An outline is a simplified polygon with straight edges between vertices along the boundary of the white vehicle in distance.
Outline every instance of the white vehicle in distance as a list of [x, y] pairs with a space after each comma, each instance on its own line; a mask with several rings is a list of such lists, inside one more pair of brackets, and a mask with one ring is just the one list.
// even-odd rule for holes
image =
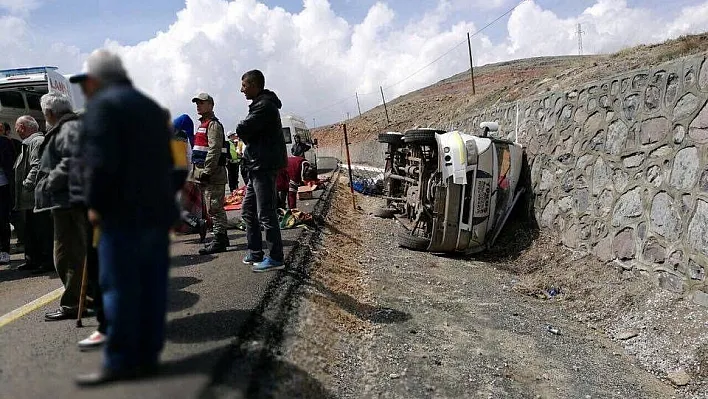
[[291, 150], [294, 143], [294, 135], [300, 135], [302, 142], [311, 147], [311, 149], [305, 153], [305, 157], [310, 164], [316, 169], [317, 162], [316, 149], [317, 144], [316, 139], [313, 140], [310, 130], [303, 119], [297, 116], [290, 114], [286, 114], [281, 117], [283, 135], [285, 140], [288, 156], [291, 156]]
[[473, 254], [492, 247], [516, 203], [524, 191], [519, 182], [523, 165], [523, 147], [517, 142], [489, 137], [488, 133], [498, 131], [498, 123], [485, 122], [481, 124], [481, 134], [477, 136], [457, 131], [447, 132], [442, 130], [424, 129], [414, 129], [402, 133], [391, 132], [379, 134], [379, 141], [388, 144], [384, 186], [387, 207], [376, 212], [381, 216], [396, 216], [405, 228], [398, 236], [399, 246], [438, 253], [456, 253]]
[[14, 130], [14, 125], [17, 118], [23, 115], [30, 115], [38, 121], [41, 129], [45, 129], [44, 117], [41, 111], [40, 102], [41, 96], [49, 92], [60, 92], [66, 95], [71, 99], [74, 110], [78, 111], [83, 108], [85, 101], [79, 87], [70, 83], [67, 76], [64, 76], [57, 72], [57, 68], [49, 66], [20, 68], [0, 70], [0, 123], [8, 123], [12, 130], [11, 136], [19, 138]]

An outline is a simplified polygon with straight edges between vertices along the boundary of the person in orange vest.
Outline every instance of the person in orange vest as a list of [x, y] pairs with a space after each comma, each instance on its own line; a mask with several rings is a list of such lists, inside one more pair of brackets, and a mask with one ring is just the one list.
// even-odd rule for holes
[[214, 113], [214, 99], [208, 93], [200, 93], [191, 100], [196, 105], [200, 123], [194, 138], [194, 146], [192, 152], [192, 169], [188, 180], [200, 183], [204, 191], [204, 197], [207, 207], [207, 211], [213, 222], [214, 240], [198, 252], [202, 255], [213, 254], [227, 251], [229, 244], [227, 232], [227, 217], [224, 209], [225, 193], [225, 187], [227, 183], [227, 174], [226, 167], [229, 156], [223, 126]]

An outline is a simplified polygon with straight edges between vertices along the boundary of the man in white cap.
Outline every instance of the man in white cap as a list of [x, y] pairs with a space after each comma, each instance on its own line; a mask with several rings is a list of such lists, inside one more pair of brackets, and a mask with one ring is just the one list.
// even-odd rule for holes
[[87, 59], [84, 73], [70, 78], [71, 83], [79, 83], [88, 100], [84, 117], [84, 131], [79, 143], [84, 171], [86, 200], [90, 223], [101, 228], [98, 250], [107, 333], [103, 367], [97, 372], [76, 377], [78, 385], [95, 385], [112, 381], [142, 377], [155, 372], [164, 342], [169, 258], [169, 228], [177, 220], [178, 214], [174, 198], [176, 189], [171, 180], [173, 169], [170, 148], [171, 135], [166, 114], [157, 103], [134, 88], [119, 57], [106, 50], [96, 50]]
[[224, 209], [225, 193], [225, 187], [227, 183], [227, 174], [226, 167], [229, 155], [223, 126], [214, 113], [214, 98], [206, 93], [199, 93], [192, 100], [196, 105], [200, 123], [194, 136], [194, 146], [192, 152], [192, 168], [188, 179], [201, 185], [204, 193], [204, 197], [207, 207], [207, 211], [213, 222], [214, 240], [198, 252], [203, 255], [225, 252], [229, 244], [227, 232], [227, 216]]

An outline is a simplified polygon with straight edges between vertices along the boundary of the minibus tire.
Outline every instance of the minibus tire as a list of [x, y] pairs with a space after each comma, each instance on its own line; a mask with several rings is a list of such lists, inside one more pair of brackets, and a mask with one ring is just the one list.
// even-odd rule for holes
[[403, 231], [398, 233], [398, 242], [401, 247], [417, 251], [425, 251], [429, 248], [430, 244], [430, 240], [424, 238], [413, 236], [407, 231]]
[[435, 135], [439, 131], [421, 130], [410, 130], [405, 133], [403, 137], [404, 142], [408, 144], [431, 145], [436, 145], [437, 143]]
[[378, 135], [378, 140], [380, 143], [393, 144], [397, 144], [399, 145], [403, 143], [403, 135], [399, 134], [383, 133]]

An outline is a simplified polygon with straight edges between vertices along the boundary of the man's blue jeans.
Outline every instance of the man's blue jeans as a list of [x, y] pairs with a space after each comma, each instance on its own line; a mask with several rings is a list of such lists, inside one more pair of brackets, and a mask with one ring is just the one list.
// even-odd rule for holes
[[103, 303], [107, 328], [107, 343], [105, 349], [104, 367], [114, 370], [123, 370], [143, 366], [156, 365], [164, 343], [169, 261], [169, 240], [168, 229], [164, 227], [133, 227], [119, 226], [103, 223], [98, 250], [99, 260], [100, 285], [103, 292]]

